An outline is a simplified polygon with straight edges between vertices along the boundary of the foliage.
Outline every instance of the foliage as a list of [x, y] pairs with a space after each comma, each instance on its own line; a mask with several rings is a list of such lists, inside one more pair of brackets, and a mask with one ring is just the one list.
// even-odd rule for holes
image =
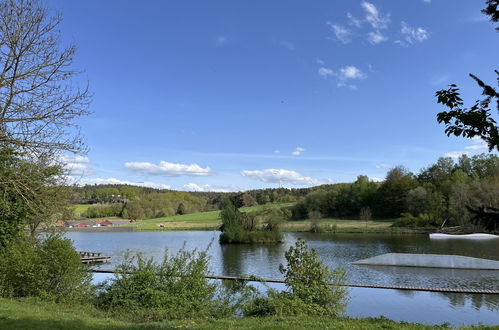
[[395, 220], [393, 224], [391, 225], [394, 227], [426, 227], [432, 225], [432, 223], [429, 215], [422, 213], [421, 213], [416, 216], [411, 215], [413, 214], [407, 213], [403, 213], [401, 217]]
[[60, 186], [60, 176], [64, 173], [60, 166], [51, 164], [49, 160], [41, 158], [36, 159], [28, 158], [25, 153], [17, 152], [8, 147], [0, 148], [0, 246], [5, 244], [7, 240], [22, 234], [23, 229], [28, 226], [33, 234], [41, 223], [49, 224], [58, 220], [64, 212], [66, 207], [68, 192], [67, 188]]
[[[483, 100], [478, 100], [469, 108], [463, 107], [464, 103], [460, 96], [459, 89], [455, 84], [451, 84], [448, 89], [441, 90], [436, 92], [437, 102], [443, 104], [451, 110], [437, 113], [437, 121], [446, 125], [445, 133], [449, 136], [452, 134], [456, 136], [462, 136], [468, 138], [478, 137], [487, 142], [490, 152], [494, 149], [499, 150], [499, 129], [496, 121], [492, 115], [492, 111], [489, 107], [490, 104], [496, 102], [496, 109], [499, 114], [499, 92], [493, 87], [485, 83], [476, 76], [470, 73], [469, 75], [479, 86], [482, 90]], [[481, 11], [493, 22], [499, 22], [499, 0], [486, 0], [486, 8]], [[497, 75], [497, 83], [499, 87], [499, 71], [493, 70]], [[499, 26], [495, 29], [499, 32]]]
[[283, 221], [288, 214], [286, 210], [267, 207], [258, 212], [246, 213], [239, 211], [230, 200], [227, 200], [224, 207], [220, 213], [222, 224], [221, 228], [222, 233], [219, 239], [220, 243], [224, 244], [239, 243], [273, 243], [282, 241], [282, 235], [279, 230], [279, 223]]
[[86, 211], [81, 215], [88, 218], [95, 218], [106, 217], [117, 216], [115, 217], [122, 216], [125, 210], [123, 203], [113, 203], [111, 204], [98, 204], [88, 207]]
[[291, 246], [285, 254], [287, 265], [280, 265], [279, 269], [285, 278], [286, 287], [290, 290], [286, 292], [280, 292], [270, 289], [266, 297], [258, 297], [250, 301], [244, 311], [246, 316], [257, 316], [278, 315], [282, 316], [299, 315], [311, 315], [337, 317], [343, 314], [348, 298], [348, 292], [346, 288], [340, 285], [346, 281], [346, 271], [341, 268], [331, 270], [319, 260], [314, 249], [309, 249], [304, 240], [298, 239], [294, 246]]
[[117, 266], [115, 278], [102, 284], [97, 299], [97, 307], [123, 318], [141, 322], [177, 319], [212, 317], [220, 317], [233, 315], [237, 305], [237, 297], [229, 295], [216, 283], [211, 282], [204, 277], [208, 272], [208, 259], [206, 251], [200, 252], [195, 251], [190, 252], [183, 248], [175, 254], [171, 256], [167, 250], [161, 263], [156, 263], [151, 259], [146, 259], [140, 254], [133, 256], [127, 255], [123, 263]]
[[55, 234], [42, 239], [37, 239], [30, 237], [21, 237], [11, 242], [4, 248], [0, 250], [0, 295], [4, 297], [39, 297], [46, 300], [61, 302], [80, 302], [88, 300], [92, 296], [91, 274], [87, 271], [86, 266], [82, 265], [79, 254], [75, 251], [70, 240], [61, 238]]
[[[452, 135], [470, 138], [478, 137], [484, 140], [488, 144], [489, 150], [495, 149], [499, 151], [499, 129], [489, 107], [490, 103], [496, 101], [497, 105], [497, 111], [499, 111], [499, 93], [492, 87], [486, 84], [477, 77], [470, 73], [470, 77], [474, 79], [483, 90], [482, 94], [486, 96], [483, 100], [477, 101], [469, 108], [463, 107], [464, 103], [460, 96], [459, 89], [455, 84], [451, 84], [448, 89], [442, 90], [436, 92], [437, 102], [444, 105], [450, 109], [450, 111], [444, 111], [437, 114], [437, 121], [446, 125], [445, 132], [448, 136]], [[499, 71], [495, 70], [498, 77], [498, 86], [499, 84]]]

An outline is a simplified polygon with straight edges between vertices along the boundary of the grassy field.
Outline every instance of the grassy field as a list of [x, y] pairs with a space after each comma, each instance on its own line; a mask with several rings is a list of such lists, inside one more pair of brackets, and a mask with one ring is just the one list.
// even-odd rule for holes
[[[202, 212], [182, 215], [143, 220], [138, 222], [126, 224], [125, 226], [132, 226], [136, 228], [136, 230], [148, 231], [163, 230], [215, 230], [219, 228], [221, 224], [220, 211], [215, 211]], [[260, 211], [265, 207], [260, 205], [259, 206], [245, 207], [239, 209], [243, 212], [251, 212]], [[276, 208], [293, 205], [290, 203], [284, 203], [280, 204], [272, 204], [270, 207]]]
[[[127, 329], [176, 329], [180, 328], [195, 329], [433, 329], [437, 327], [405, 323], [398, 323], [383, 318], [351, 319], [334, 319], [322, 317], [298, 317], [238, 318], [230, 318], [217, 320], [209, 319], [195, 320], [197, 319], [135, 324], [114, 319], [91, 307], [81, 306], [73, 307], [38, 301], [31, 299], [10, 299], [0, 298], [0, 329], [4, 330], [39, 329], [49, 330], [58, 329], [108, 329], [112, 330]], [[474, 329], [488, 329], [493, 327], [477, 327]]]
[[91, 205], [92, 204], [76, 204], [72, 206], [75, 208], [74, 209], [74, 213], [77, 217], [81, 217], [81, 214], [85, 212]]
[[[122, 224], [122, 226], [130, 226], [139, 231], [170, 231], [193, 230], [216, 230], [221, 226], [220, 211], [211, 211], [166, 217], [142, 220], [138, 222]], [[325, 218], [320, 220], [320, 227], [326, 231], [341, 233], [409, 233], [427, 232], [429, 230], [420, 229], [398, 228], [392, 228], [392, 220], [374, 220], [368, 221]], [[308, 219], [298, 221], [287, 221], [280, 226], [283, 231], [293, 231], [297, 232], [310, 231], [311, 223]], [[245, 212], [251, 212], [260, 211], [269, 206], [260, 206], [244, 207], [239, 210]], [[78, 204], [76, 207], [76, 213], [85, 211], [90, 205]], [[291, 206], [293, 203], [283, 203], [279, 204], [271, 204], [270, 207], [277, 208]]]

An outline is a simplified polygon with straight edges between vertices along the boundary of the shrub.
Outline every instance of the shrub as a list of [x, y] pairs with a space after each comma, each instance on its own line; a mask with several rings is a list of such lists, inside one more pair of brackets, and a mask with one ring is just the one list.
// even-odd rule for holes
[[270, 289], [267, 296], [254, 298], [245, 307], [244, 312], [246, 316], [253, 316], [274, 315], [287, 316], [304, 314], [309, 315], [321, 315], [333, 317], [337, 317], [343, 314], [348, 298], [348, 290], [340, 285], [346, 280], [346, 271], [341, 268], [331, 270], [319, 260], [314, 249], [309, 250], [304, 240], [298, 239], [295, 245], [291, 247], [285, 254], [288, 266], [280, 265], [279, 270], [284, 275], [286, 285], [289, 291], [285, 292], [280, 292]]
[[136, 321], [159, 321], [169, 319], [181, 319], [197, 317], [219, 317], [232, 315], [236, 307], [229, 296], [225, 294], [220, 285], [209, 281], [205, 276], [208, 270], [208, 258], [206, 252], [187, 251], [183, 247], [176, 255], [169, 255], [167, 250], [161, 263], [157, 263], [150, 259], [145, 259], [140, 253], [133, 257], [127, 255], [123, 263], [117, 266], [115, 278], [102, 284], [97, 299], [97, 307], [112, 312], [119, 316]]
[[86, 300], [92, 296], [91, 274], [87, 272], [86, 266], [82, 265], [79, 254], [74, 249], [70, 240], [61, 238], [55, 234], [42, 239], [37, 239], [29, 237], [22, 237], [15, 241], [10, 243], [4, 248], [0, 250], [0, 295], [4, 297], [36, 297], [57, 302], [78, 302]]
[[427, 227], [432, 225], [432, 222], [430, 218], [427, 214], [420, 214], [417, 216], [413, 216], [412, 214], [408, 213], [402, 213], [402, 217], [395, 220], [393, 224], [391, 225], [394, 227]]
[[223, 244], [268, 243], [278, 243], [282, 241], [282, 235], [279, 230], [278, 226], [286, 211], [264, 208], [262, 212], [246, 213], [240, 212], [230, 201], [226, 201], [221, 213], [222, 225], [221, 229], [222, 233], [218, 241]]

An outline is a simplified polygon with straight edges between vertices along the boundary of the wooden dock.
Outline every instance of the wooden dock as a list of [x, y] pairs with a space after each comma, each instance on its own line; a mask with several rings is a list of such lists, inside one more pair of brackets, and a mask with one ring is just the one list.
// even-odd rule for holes
[[102, 253], [95, 252], [79, 251], [80, 258], [82, 263], [87, 264], [106, 263], [110, 261], [111, 257], [109, 256], [104, 256], [100, 254]]

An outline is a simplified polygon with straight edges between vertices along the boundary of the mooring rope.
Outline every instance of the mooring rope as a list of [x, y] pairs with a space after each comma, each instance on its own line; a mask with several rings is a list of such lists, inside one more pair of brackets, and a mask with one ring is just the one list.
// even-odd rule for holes
[[[436, 288], [426, 287], [406, 286], [371, 284], [341, 283], [343, 284], [330, 283], [334, 285], [349, 287], [384, 289], [416, 291], [433, 292], [452, 293], [475, 294], [499, 294], [499, 290], [476, 289], [466, 288]], [[252, 277], [225, 276], [219, 275], [207, 275], [203, 277], [207, 279], [240, 281], [247, 282], [257, 282], [276, 283], [285, 284], [285, 280], [275, 279], [271, 279]], [[96, 273], [115, 274], [115, 270], [95, 269], [90, 269], [91, 272]]]

